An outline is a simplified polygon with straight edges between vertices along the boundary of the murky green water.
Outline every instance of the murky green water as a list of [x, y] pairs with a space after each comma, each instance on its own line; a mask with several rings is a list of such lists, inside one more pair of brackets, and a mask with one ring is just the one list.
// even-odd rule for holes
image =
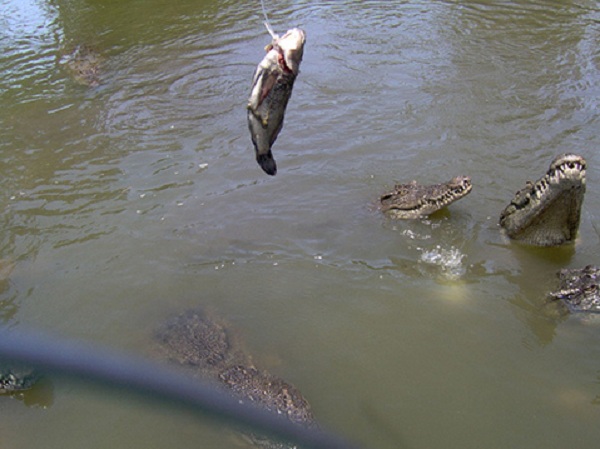
[[[596, 447], [600, 434], [600, 324], [573, 317], [549, 317], [541, 306], [559, 268], [600, 264], [600, 111], [600, 10], [596, 1], [431, 2], [351, 1], [265, 1], [276, 31], [299, 25], [307, 31], [305, 55], [282, 133], [273, 149], [280, 169], [275, 179], [264, 175], [254, 160], [244, 111], [253, 71], [269, 41], [257, 1], [82, 1], [0, 0], [0, 260], [0, 314], [5, 325], [15, 329], [34, 329], [139, 354], [150, 352], [153, 329], [169, 316], [194, 306], [211, 307], [241, 332], [259, 365], [295, 384], [309, 400], [320, 423], [369, 448], [533, 448]], [[87, 387], [56, 381], [22, 399], [1, 397], [0, 445], [4, 448], [96, 448], [232, 447], [231, 433], [212, 423], [187, 414], [113, 396]], [[526, 180], [541, 177], [555, 154], [577, 151], [588, 160], [588, 185], [578, 243], [571, 248], [537, 250], [506, 242], [497, 228], [498, 214]], [[441, 182], [463, 173], [473, 177], [473, 193], [430, 221], [390, 222], [373, 209], [375, 199], [396, 181]], [[64, 56], [82, 43], [101, 54], [100, 86], [91, 88], [75, 83], [64, 64]]]

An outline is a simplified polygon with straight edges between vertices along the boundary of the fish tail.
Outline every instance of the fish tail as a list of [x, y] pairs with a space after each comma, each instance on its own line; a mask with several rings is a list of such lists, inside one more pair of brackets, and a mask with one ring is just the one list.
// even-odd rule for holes
[[271, 151], [270, 150], [265, 154], [257, 154], [256, 160], [263, 170], [268, 174], [272, 176], [276, 175], [277, 170], [276, 163], [274, 159]]

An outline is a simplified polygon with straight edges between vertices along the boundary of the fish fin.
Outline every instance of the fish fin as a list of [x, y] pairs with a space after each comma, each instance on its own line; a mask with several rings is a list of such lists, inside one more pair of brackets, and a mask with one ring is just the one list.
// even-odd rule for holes
[[265, 76], [264, 70], [259, 66], [257, 69], [253, 78], [253, 82], [250, 96], [248, 102], [247, 108], [255, 113], [260, 105], [261, 101], [261, 94], [263, 81], [263, 77]]
[[274, 159], [271, 151], [270, 150], [265, 154], [257, 154], [256, 159], [258, 163], [264, 171], [268, 174], [272, 176], [276, 175], [277, 170], [276, 163]]
[[276, 83], [277, 81], [278, 75], [275, 73], [270, 73], [266, 78], [262, 86], [261, 97], [260, 103], [261, 102], [262, 104], [262, 102], [267, 96]]
[[278, 76], [277, 73], [271, 72], [261, 67], [259, 67], [254, 77], [252, 89], [248, 104], [248, 109], [252, 110], [256, 115], [258, 108], [269, 93], [275, 84]]

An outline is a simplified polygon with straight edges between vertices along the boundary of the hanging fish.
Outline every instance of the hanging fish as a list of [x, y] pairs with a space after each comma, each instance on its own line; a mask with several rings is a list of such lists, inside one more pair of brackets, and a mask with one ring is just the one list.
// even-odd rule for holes
[[271, 149], [283, 125], [285, 110], [292, 92], [293, 85], [299, 70], [299, 66], [302, 59], [305, 40], [305, 32], [298, 28], [290, 29], [281, 37], [274, 33], [270, 27], [265, 23], [274, 40], [264, 49], [268, 52], [259, 64], [254, 74], [251, 93], [248, 103], [248, 124], [255, 150], [257, 162], [268, 175], [275, 175], [277, 170], [276, 164], [273, 158]]

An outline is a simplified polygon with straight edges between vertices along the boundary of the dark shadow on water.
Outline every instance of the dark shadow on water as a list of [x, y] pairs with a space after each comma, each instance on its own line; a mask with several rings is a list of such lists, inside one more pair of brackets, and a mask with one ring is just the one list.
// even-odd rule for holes
[[[540, 346], [545, 346], [551, 343], [556, 333], [556, 327], [570, 316], [568, 310], [561, 302], [550, 299], [549, 292], [556, 288], [558, 284], [556, 273], [562, 268], [568, 265], [575, 254], [576, 250], [574, 244], [564, 245], [559, 247], [547, 248], [537, 247], [511, 242], [514, 254], [519, 263], [520, 270], [506, 276], [509, 281], [522, 287], [520, 292], [508, 301], [514, 306], [514, 314], [527, 325], [536, 344]], [[539, 266], [547, 266], [548, 270], [540, 270]]]
[[576, 252], [575, 244], [568, 244], [557, 247], [546, 248], [520, 244], [521, 243], [515, 242], [514, 245], [518, 250], [537, 258], [542, 259], [547, 262], [563, 266], [569, 263]]

